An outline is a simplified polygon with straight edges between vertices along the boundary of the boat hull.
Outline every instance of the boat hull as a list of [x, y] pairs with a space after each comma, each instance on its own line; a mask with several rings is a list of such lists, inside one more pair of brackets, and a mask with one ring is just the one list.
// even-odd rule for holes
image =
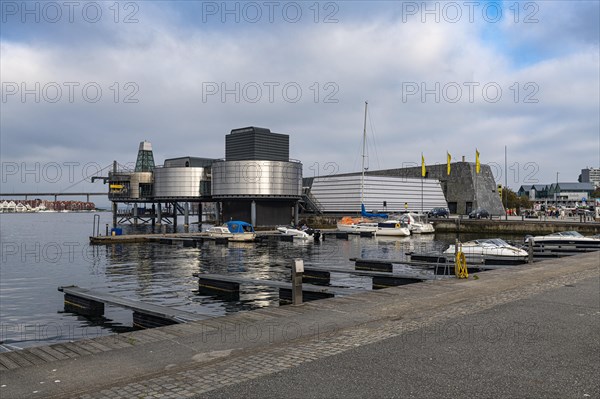
[[[528, 263], [528, 257], [524, 256], [487, 256], [482, 258], [480, 255], [465, 254], [467, 265], [472, 264], [499, 265], [518, 265]], [[410, 255], [412, 261], [419, 261], [443, 264], [447, 262], [453, 264], [455, 261], [454, 254], [418, 254], [414, 253]]]
[[420, 225], [416, 224], [412, 225], [411, 233], [414, 234], [431, 234], [435, 232], [433, 225], [429, 224]]
[[408, 228], [378, 228], [376, 232], [377, 237], [378, 236], [397, 236], [401, 237], [410, 236], [411, 232]]
[[295, 239], [300, 240], [314, 240], [314, 234], [312, 235], [308, 233], [305, 231], [291, 228], [283, 227], [278, 227], [277, 229], [282, 235], [291, 236]]
[[352, 225], [344, 224], [340, 224], [338, 223], [337, 227], [340, 232], [345, 232], [353, 234], [359, 234], [362, 232], [366, 232], [377, 233], [377, 223], [351, 224]]
[[600, 240], [596, 240], [592, 239], [588, 240], [575, 240], [553, 239], [542, 239], [538, 240], [534, 239], [533, 247], [536, 249], [555, 250], [563, 252], [585, 250], [600, 250]]
[[233, 234], [231, 238], [229, 238], [229, 241], [236, 242], [251, 242], [255, 241], [256, 237], [256, 233], [236, 233], [238, 234]]

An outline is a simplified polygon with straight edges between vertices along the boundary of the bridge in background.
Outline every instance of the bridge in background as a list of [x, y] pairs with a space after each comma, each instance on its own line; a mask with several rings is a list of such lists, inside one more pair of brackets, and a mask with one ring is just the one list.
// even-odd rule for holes
[[45, 193], [0, 193], [0, 198], [8, 198], [13, 199], [19, 197], [24, 197], [25, 201], [32, 198], [35, 199], [43, 197], [54, 197], [54, 201], [58, 201], [58, 197], [74, 197], [86, 196], [86, 202], [90, 202], [90, 196], [107, 196], [109, 192], [62, 192], [58, 193], [52, 192], [47, 192]]

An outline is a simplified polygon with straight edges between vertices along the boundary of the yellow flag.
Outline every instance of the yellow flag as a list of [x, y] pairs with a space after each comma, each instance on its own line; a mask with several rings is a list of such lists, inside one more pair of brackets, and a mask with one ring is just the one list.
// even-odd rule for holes
[[480, 160], [479, 158], [480, 154], [476, 148], [476, 173], [479, 174], [480, 172]]
[[447, 151], [447, 175], [450, 175], [451, 169], [451, 156]]
[[426, 171], [425, 160], [423, 154], [422, 155], [422, 160], [421, 171], [422, 177], [425, 177], [426, 175]]

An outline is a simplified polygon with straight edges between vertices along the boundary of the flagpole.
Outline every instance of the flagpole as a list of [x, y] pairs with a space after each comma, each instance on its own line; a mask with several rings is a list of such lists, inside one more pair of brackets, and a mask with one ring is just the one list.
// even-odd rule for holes
[[508, 199], [507, 182], [507, 147], [505, 144], [505, 187], [503, 190], [503, 195], [505, 199], [504, 201], [505, 205], [504, 207], [505, 211], [505, 220], [508, 220], [507, 206], [508, 204], [507, 197]]
[[421, 184], [421, 214], [423, 214], [423, 182], [424, 178], [422, 175]]
[[478, 175], [480, 172], [480, 154], [477, 148], [476, 149], [475, 175], [475, 188], [474, 192], [475, 198], [475, 209], [479, 209], [478, 196]]
[[423, 154], [422, 152], [422, 164], [421, 177], [422, 175], [421, 182], [421, 214], [423, 214], [423, 181], [425, 176], [424, 170], [425, 166]]

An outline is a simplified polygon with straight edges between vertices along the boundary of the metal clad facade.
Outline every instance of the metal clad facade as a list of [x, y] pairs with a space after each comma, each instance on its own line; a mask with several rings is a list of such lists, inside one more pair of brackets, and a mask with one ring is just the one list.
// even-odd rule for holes
[[299, 198], [301, 194], [302, 174], [302, 164], [298, 162], [261, 161], [229, 161], [215, 162], [212, 167], [212, 195], [216, 198], [271, 197], [288, 198]]
[[[364, 193], [364, 201], [367, 211], [384, 210], [383, 204], [385, 200], [387, 212], [397, 212], [404, 211], [404, 204], [408, 202], [408, 211], [421, 211], [421, 193], [423, 193], [423, 211], [428, 211], [435, 207], [448, 207], [439, 181], [431, 179], [418, 179], [391, 177], [365, 176]], [[355, 213], [360, 212], [361, 206], [361, 175], [356, 176], [332, 176], [315, 178], [310, 192], [317, 200], [322, 207], [322, 211], [328, 213], [338, 213], [342, 212]]]
[[154, 168], [154, 198], [167, 198], [171, 197], [184, 198], [196, 198], [210, 195], [210, 180], [207, 173], [210, 169], [194, 167], [170, 167], [166, 168]]

